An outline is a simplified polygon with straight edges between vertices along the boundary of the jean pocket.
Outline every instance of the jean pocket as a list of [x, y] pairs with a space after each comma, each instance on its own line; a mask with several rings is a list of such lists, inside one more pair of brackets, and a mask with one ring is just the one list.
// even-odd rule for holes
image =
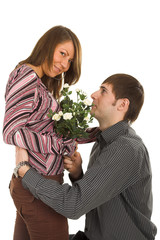
[[12, 179], [10, 183], [9, 190], [10, 188], [10, 193], [12, 197], [14, 202], [17, 201], [15, 202], [25, 203], [29, 203], [33, 202], [35, 198], [29, 191], [29, 190], [24, 189], [22, 184], [20, 180], [18, 179]]
[[34, 202], [26, 203], [22, 203], [18, 201], [14, 200], [14, 203], [18, 213], [26, 223], [29, 222], [27, 223], [34, 221], [36, 221], [37, 217], [37, 207], [36, 200], [32, 201]]
[[20, 210], [21, 212], [21, 214], [25, 221], [36, 221], [37, 217], [37, 207], [36, 198], [33, 202], [29, 203], [23, 203]]

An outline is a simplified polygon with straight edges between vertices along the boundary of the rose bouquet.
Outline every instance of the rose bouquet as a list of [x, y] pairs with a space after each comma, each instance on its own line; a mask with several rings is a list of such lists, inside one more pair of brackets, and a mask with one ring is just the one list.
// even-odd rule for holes
[[68, 84], [64, 84], [64, 86], [62, 92], [61, 92], [63, 97], [61, 101], [60, 102], [60, 106], [61, 110], [57, 113], [53, 113], [53, 112], [50, 108], [49, 112], [48, 117], [51, 117], [54, 121], [54, 128], [56, 133], [61, 136], [74, 139], [77, 138], [87, 138], [88, 136], [88, 132], [87, 134], [86, 130], [89, 126], [88, 124], [92, 122], [94, 117], [90, 115], [90, 111], [92, 104], [90, 100], [87, 97], [86, 93], [79, 89], [76, 89], [77, 96], [77, 100], [75, 103], [70, 97], [73, 91], [69, 91], [69, 86]]

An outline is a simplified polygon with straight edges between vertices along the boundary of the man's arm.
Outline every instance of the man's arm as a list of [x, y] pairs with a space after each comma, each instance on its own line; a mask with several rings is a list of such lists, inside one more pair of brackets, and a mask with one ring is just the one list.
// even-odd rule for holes
[[[45, 179], [42, 175], [38, 174], [33, 168], [27, 171], [22, 166], [20, 169], [20, 175], [24, 176], [22, 180], [23, 186], [28, 189], [36, 198], [41, 199], [44, 203], [48, 205], [56, 211], [61, 214], [67, 217], [67, 218], [76, 219], [113, 198], [118, 195], [127, 188], [132, 185], [136, 183], [140, 178], [138, 168], [138, 160], [134, 161], [135, 155], [134, 150], [126, 145], [125, 152], [120, 149], [116, 144], [112, 154], [106, 151], [99, 155], [96, 160], [92, 167], [87, 170], [82, 179], [74, 182], [72, 186], [66, 184], [60, 185], [57, 181]], [[23, 170], [23, 175], [21, 173]]]

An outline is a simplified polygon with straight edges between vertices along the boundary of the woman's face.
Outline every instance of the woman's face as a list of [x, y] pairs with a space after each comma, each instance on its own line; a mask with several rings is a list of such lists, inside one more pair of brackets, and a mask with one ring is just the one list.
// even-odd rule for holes
[[53, 62], [49, 70], [47, 62], [46, 60], [42, 65], [42, 69], [44, 75], [45, 74], [48, 76], [53, 78], [54, 77], [64, 72], [68, 71], [68, 70], [70, 67], [72, 60], [73, 62], [74, 54], [74, 46], [72, 41], [68, 41], [61, 43], [56, 46], [53, 57]]

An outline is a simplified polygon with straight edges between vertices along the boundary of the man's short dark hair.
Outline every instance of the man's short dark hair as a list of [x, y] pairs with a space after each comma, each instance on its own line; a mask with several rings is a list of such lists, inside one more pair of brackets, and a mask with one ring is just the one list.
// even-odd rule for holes
[[124, 120], [126, 120], [131, 123], [135, 121], [137, 118], [139, 114], [143, 104], [144, 100], [144, 90], [142, 86], [139, 81], [130, 75], [124, 74], [114, 74], [107, 78], [103, 83], [107, 83], [112, 85], [112, 90], [115, 95], [115, 97], [118, 101], [118, 99], [127, 98], [130, 102], [128, 110], [126, 114], [125, 115]]

